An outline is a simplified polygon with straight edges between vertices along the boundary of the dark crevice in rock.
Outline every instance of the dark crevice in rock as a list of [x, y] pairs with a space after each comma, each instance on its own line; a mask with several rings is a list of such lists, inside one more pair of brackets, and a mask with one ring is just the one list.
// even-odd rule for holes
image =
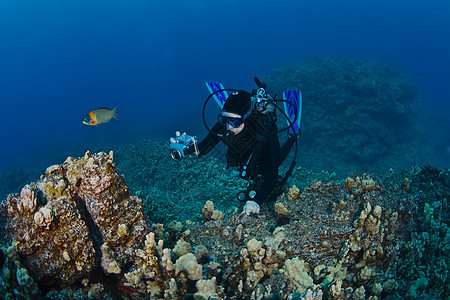
[[100, 264], [101, 262], [102, 254], [101, 247], [104, 241], [99, 228], [95, 223], [92, 218], [85, 204], [84, 200], [79, 197], [75, 195], [74, 200], [76, 204], [76, 207], [82, 219], [88, 227], [89, 235], [93, 243], [95, 253], [96, 261], [90, 277], [91, 281], [101, 283], [105, 285], [115, 299], [120, 299], [121, 292], [115, 287], [118, 281], [115, 276], [106, 274]]
[[101, 246], [103, 243], [103, 238], [98, 227], [93, 220], [91, 216], [86, 207], [84, 200], [78, 196], [74, 196], [74, 202], [76, 203], [76, 207], [82, 219], [87, 226], [89, 231], [89, 235], [93, 243], [96, 259], [96, 265], [99, 265], [102, 257]]

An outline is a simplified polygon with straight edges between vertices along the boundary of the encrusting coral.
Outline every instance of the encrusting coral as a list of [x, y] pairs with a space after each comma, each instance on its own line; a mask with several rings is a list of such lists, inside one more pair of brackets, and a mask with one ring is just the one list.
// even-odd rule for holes
[[[95, 260], [95, 253], [92, 240], [90, 239], [87, 225], [82, 220], [73, 200], [68, 194], [54, 199], [47, 199], [44, 193], [38, 189], [36, 183], [24, 187], [19, 195], [10, 195], [7, 201], [7, 212], [10, 220], [8, 228], [18, 253], [25, 258], [24, 263], [38, 281], [48, 281], [59, 280], [63, 282], [72, 283], [79, 279], [87, 276], [93, 268]], [[54, 176], [62, 178], [61, 173]]]
[[213, 201], [209, 200], [208, 200], [205, 205], [202, 211], [203, 218], [205, 222], [212, 220], [214, 220], [223, 219], [224, 217], [223, 213], [221, 211], [217, 210], [214, 209], [214, 205]]
[[88, 276], [97, 264], [96, 256], [101, 258], [101, 265], [106, 273], [117, 274], [121, 272], [121, 267], [130, 262], [132, 258], [130, 251], [134, 246], [142, 244], [147, 228], [141, 210], [141, 200], [129, 194], [127, 186], [117, 172], [112, 161], [112, 152], [108, 155], [102, 152], [94, 155], [87, 152], [83, 158], [75, 159], [70, 157], [60, 166], [50, 166], [40, 181], [24, 187], [19, 195], [12, 195], [7, 199], [6, 209], [10, 220], [8, 228], [18, 252], [25, 258], [26, 265], [38, 282], [54, 280], [69, 284]]

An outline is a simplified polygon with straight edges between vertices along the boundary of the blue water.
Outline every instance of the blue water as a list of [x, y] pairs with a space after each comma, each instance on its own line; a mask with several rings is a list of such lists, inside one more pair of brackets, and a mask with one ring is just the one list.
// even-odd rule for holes
[[[333, 56], [384, 61], [409, 75], [413, 80], [428, 110], [442, 118], [448, 118], [450, 111], [450, 1], [416, 0], [340, 0], [217, 1], [195, 0], [188, 1], [112, 0], [0, 0], [0, 170], [9, 166], [25, 166], [36, 161], [62, 157], [101, 145], [130, 143], [146, 138], [154, 140], [168, 139], [176, 129], [201, 136], [205, 133], [201, 121], [201, 107], [208, 94], [204, 84], [206, 80], [221, 81], [228, 87], [251, 90], [255, 87], [251, 78], [269, 74], [274, 68], [297, 63], [316, 57]], [[88, 127], [81, 122], [84, 115], [95, 108], [117, 106], [118, 119], [96, 127]], [[443, 136], [443, 146], [447, 145], [450, 157], [450, 136]]]

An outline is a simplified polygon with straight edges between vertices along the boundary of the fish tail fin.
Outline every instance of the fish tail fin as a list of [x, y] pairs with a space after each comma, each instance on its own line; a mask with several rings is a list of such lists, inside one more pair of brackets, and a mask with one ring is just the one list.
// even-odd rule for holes
[[113, 117], [118, 120], [118, 119], [116, 115], [116, 110], [118, 106], [118, 104], [115, 108], [114, 107], [112, 111], [113, 113], [112, 117]]

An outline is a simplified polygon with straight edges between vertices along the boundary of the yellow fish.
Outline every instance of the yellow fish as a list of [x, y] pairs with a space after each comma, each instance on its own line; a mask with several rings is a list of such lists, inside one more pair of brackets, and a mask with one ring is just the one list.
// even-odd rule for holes
[[85, 115], [83, 119], [83, 123], [87, 125], [96, 125], [109, 122], [113, 117], [117, 119], [116, 115], [116, 111], [115, 113], [117, 107], [113, 108], [115, 109], [101, 108], [97, 109]]

